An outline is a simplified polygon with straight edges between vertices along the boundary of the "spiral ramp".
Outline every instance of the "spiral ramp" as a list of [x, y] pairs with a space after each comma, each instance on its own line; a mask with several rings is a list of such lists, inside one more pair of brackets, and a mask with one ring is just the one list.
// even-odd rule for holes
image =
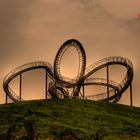
[[[82, 80], [85, 80], [85, 84], [95, 84], [108, 86], [113, 88], [114, 89], [109, 92], [109, 97], [107, 96], [107, 92], [91, 96], [94, 98], [96, 98], [101, 101], [116, 102], [119, 100], [122, 94], [130, 85], [133, 79], [134, 74], [133, 73], [133, 67], [132, 63], [129, 59], [122, 57], [112, 56], [114, 57], [109, 57], [102, 59], [99, 61], [91, 65], [87, 68], [84, 76]], [[111, 65], [119, 65], [125, 67], [127, 71], [126, 74], [121, 82], [122, 83], [118, 83], [114, 81], [111, 80], [110, 79], [108, 84], [106, 79], [98, 78], [98, 80], [96, 79], [90, 80], [90, 83], [88, 83], [88, 77], [96, 72], [101, 69], [105, 67], [109, 66]]]
[[[15, 77], [21, 74], [34, 69], [45, 69], [51, 78], [53, 82], [49, 83], [48, 91], [50, 98], [71, 98], [68, 90], [69, 88], [73, 88], [72, 98], [75, 97], [79, 96], [80, 91], [82, 86], [87, 86], [96, 85], [109, 87], [109, 91], [95, 95], [91, 95], [89, 96], [85, 95], [84, 99], [88, 99], [107, 102], [117, 102], [128, 87], [131, 85], [133, 78], [134, 75], [132, 62], [127, 58], [116, 56], [109, 57], [102, 59], [91, 65], [86, 68], [86, 56], [85, 51], [82, 45], [79, 41], [74, 39], [70, 39], [63, 43], [61, 47], [59, 49], [54, 60], [54, 65], [53, 67], [50, 63], [43, 61], [31, 62], [20, 66], [9, 72], [6, 76], [3, 81], [3, 88], [6, 94], [9, 98], [15, 102], [24, 100], [12, 90], [9, 84]], [[79, 55], [79, 62], [80, 66], [76, 77], [72, 79], [62, 76], [60, 69], [61, 61], [62, 58], [64, 54], [70, 47], [74, 47], [78, 53]], [[118, 83], [115, 81], [110, 79], [100, 78], [91, 78], [91, 75], [93, 75], [98, 71], [106, 67], [110, 66], [113, 65], [119, 65], [126, 68], [126, 74], [120, 83]]]

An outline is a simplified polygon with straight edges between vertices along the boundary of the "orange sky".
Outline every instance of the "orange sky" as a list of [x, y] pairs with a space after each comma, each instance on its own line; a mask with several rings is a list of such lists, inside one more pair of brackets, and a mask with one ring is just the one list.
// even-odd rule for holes
[[[87, 65], [93, 63], [102, 58], [109, 56], [122, 56], [127, 57], [131, 59], [134, 65], [134, 69], [135, 75], [133, 85], [133, 95], [134, 105], [140, 106], [140, 101], [139, 86], [140, 78], [139, 71], [140, 67], [139, 63], [140, 57], [139, 53], [140, 51], [140, 46], [139, 48], [140, 40], [139, 38], [140, 34], [140, 21], [136, 20], [137, 16], [140, 12], [140, 0], [71, 0], [19, 0], [11, 0], [13, 1], [5, 0], [0, 0], [0, 65], [1, 69], [0, 76], [0, 103], [4, 103], [4, 99], [5, 95], [2, 86], [2, 81], [4, 76], [11, 70], [19, 65], [32, 61], [42, 60], [50, 62], [52, 65], [56, 53], [61, 44], [68, 39], [75, 38], [79, 40], [83, 45], [85, 49], [87, 56]], [[69, 58], [65, 56], [65, 62], [64, 70], [65, 74], [73, 75], [69, 67], [72, 62]], [[25, 81], [30, 81], [28, 77], [32, 76], [32, 79], [36, 78], [36, 79], [44, 77], [36, 71], [36, 74], [30, 73], [30, 76], [26, 76]], [[120, 103], [129, 104], [128, 95], [127, 97], [128, 92], [126, 92], [125, 96], [121, 99]], [[120, 73], [120, 68], [116, 67], [117, 68], [113, 68], [114, 79], [117, 78]], [[34, 96], [37, 98], [42, 98], [44, 95], [34, 94], [27, 94], [26, 97], [30, 99]], [[30, 86], [27, 89], [34, 88]], [[42, 85], [37, 88], [41, 89]], [[69, 55], [77, 55], [75, 53]], [[26, 89], [27, 88], [27, 84], [25, 84]], [[33, 83], [32, 86], [37, 83]]]

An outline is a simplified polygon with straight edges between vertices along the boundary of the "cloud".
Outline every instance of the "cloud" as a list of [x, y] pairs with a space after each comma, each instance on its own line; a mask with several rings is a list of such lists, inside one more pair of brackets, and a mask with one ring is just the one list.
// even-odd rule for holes
[[67, 0], [68, 3], [73, 4], [74, 4], [80, 8], [88, 10], [92, 10], [95, 6], [96, 3], [95, 0]]
[[3, 56], [7, 56], [8, 57], [19, 54], [15, 52], [17, 52], [22, 49], [24, 42], [22, 39], [23, 36], [22, 35], [20, 28], [22, 28], [23, 24], [23, 23], [28, 22], [29, 18], [30, 19], [29, 9], [28, 11], [27, 6], [31, 5], [31, 0], [27, 1], [21, 0], [20, 1], [14, 0], [11, 1], [7, 0], [1, 0], [0, 3], [0, 39], [0, 60], [1, 60], [5, 61], [3, 59], [4, 57], [6, 61], [6, 57]]

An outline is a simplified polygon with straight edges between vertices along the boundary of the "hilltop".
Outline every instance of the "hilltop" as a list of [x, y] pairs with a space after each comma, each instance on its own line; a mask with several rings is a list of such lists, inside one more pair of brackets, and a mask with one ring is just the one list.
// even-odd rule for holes
[[0, 140], [28, 140], [26, 139], [33, 140], [64, 140], [79, 140], [101, 140], [99, 139], [106, 140], [140, 140], [140, 108], [133, 107], [116, 104], [106, 103], [84, 100], [73, 100], [75, 99], [70, 100], [66, 100], [38, 100], [22, 102], [15, 103], [4, 105], [0, 105]]

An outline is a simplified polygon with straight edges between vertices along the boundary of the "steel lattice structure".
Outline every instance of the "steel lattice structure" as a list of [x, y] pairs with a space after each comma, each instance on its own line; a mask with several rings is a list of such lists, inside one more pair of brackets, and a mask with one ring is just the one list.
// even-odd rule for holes
[[[22, 98], [21, 92], [22, 78], [22, 74], [25, 72], [35, 69], [39, 69], [41, 68], [46, 70], [46, 99], [49, 95], [49, 98], [78, 98], [80, 97], [84, 99], [89, 98], [94, 100], [110, 102], [117, 102], [121, 97], [125, 90], [130, 86], [131, 100], [131, 106], [132, 104], [132, 82], [134, 73], [133, 72], [133, 66], [131, 61], [127, 58], [115, 56], [102, 59], [91, 65], [86, 68], [86, 56], [85, 51], [82, 45], [78, 40], [74, 39], [70, 39], [65, 42], [59, 49], [56, 55], [53, 67], [50, 63], [43, 61], [31, 62], [20, 66], [9, 72], [6, 76], [3, 81], [3, 88], [7, 96], [15, 102], [24, 100]], [[79, 61], [80, 65], [78, 73], [76, 77], [72, 79], [62, 76], [60, 68], [61, 60], [64, 54], [70, 47], [74, 47], [77, 51], [79, 55]], [[119, 83], [109, 79], [109, 66], [112, 65], [119, 65], [125, 67], [127, 71], [126, 74], [121, 82]], [[84, 92], [84, 87], [91, 85], [100, 85], [105, 86], [107, 87], [107, 91], [96, 95], [86, 96]], [[20, 76], [20, 94], [18, 95], [10, 88], [9, 84], [16, 76]], [[96, 72], [105, 67], [107, 68], [107, 78], [90, 78], [90, 76]], [[69, 95], [69, 88], [73, 88], [73, 90], [72, 95]], [[48, 75], [51, 79], [50, 83], [49, 81], [49, 87], [48, 85], [48, 81], [47, 79]], [[81, 93], [81, 87], [83, 87], [83, 93]]]

